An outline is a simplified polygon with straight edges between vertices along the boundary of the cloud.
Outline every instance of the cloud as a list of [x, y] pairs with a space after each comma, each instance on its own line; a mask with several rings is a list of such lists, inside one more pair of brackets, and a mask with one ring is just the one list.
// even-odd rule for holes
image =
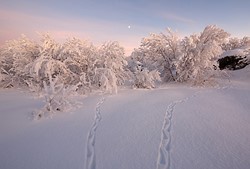
[[194, 24], [195, 22], [194, 20], [180, 16], [173, 13], [160, 13], [160, 16], [165, 19], [179, 22], [190, 24]]

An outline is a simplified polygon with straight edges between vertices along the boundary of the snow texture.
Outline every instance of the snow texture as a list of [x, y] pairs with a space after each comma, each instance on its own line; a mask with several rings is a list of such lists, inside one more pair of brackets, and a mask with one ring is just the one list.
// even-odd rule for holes
[[172, 120], [174, 109], [177, 105], [183, 103], [187, 101], [191, 98], [196, 96], [197, 93], [195, 93], [195, 94], [189, 97], [187, 97], [183, 99], [171, 102], [168, 106], [164, 119], [164, 120], [161, 132], [161, 141], [159, 147], [158, 157], [157, 164], [157, 169], [170, 169], [171, 163], [170, 153], [171, 143], [171, 134]]
[[105, 99], [103, 96], [102, 99], [98, 102], [96, 106], [96, 110], [94, 122], [88, 134], [87, 140], [86, 155], [86, 169], [96, 169], [96, 159], [95, 148], [95, 144], [96, 132], [99, 124], [102, 118], [100, 110], [101, 109], [101, 105], [104, 103]]
[[29, 168], [48, 169], [58, 168], [63, 169], [83, 169], [136, 169], [140, 168], [147, 169], [157, 168], [174, 169], [191, 169], [196, 168], [209, 169], [213, 168], [220, 169], [236, 168], [249, 169], [250, 145], [250, 116], [249, 112], [250, 90], [249, 84], [250, 65], [241, 70], [229, 72], [230, 80], [220, 81], [220, 85], [216, 88], [206, 88], [186, 87], [182, 85], [174, 84], [151, 90], [137, 89], [139, 90], [121, 89], [118, 94], [103, 97], [97, 94], [92, 94], [85, 98], [79, 98], [84, 106], [73, 113], [61, 113], [51, 119], [35, 121], [29, 119], [30, 113], [35, 109], [43, 106], [41, 99], [35, 99], [28, 93], [12, 89], [6, 90], [0, 90], [0, 169], [25, 169]]
[[234, 50], [226, 51], [222, 54], [221, 54], [220, 58], [223, 58], [227, 56], [244, 56], [245, 54], [243, 49], [236, 49]]

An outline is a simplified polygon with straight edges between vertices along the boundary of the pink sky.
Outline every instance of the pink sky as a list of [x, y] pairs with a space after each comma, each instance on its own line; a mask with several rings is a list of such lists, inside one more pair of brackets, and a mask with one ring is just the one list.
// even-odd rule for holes
[[[130, 30], [128, 27], [129, 25], [98, 20], [76, 19], [63, 18], [53, 19], [45, 17], [29, 15], [25, 13], [14, 11], [0, 10], [0, 20], [4, 23], [1, 27], [0, 34], [0, 44], [3, 44], [5, 41], [18, 38], [22, 34], [26, 34], [30, 39], [38, 40], [39, 37], [38, 32], [49, 32], [56, 40], [61, 41], [65, 40], [66, 38], [74, 36], [78, 38], [86, 39], [98, 45], [106, 41], [117, 41], [125, 48], [126, 54], [130, 54], [134, 48], [138, 47], [140, 43], [140, 39], [143, 38], [143, 34], [139, 35], [134, 32], [147, 29], [149, 32], [151, 28], [143, 28], [132, 24]], [[144, 35], [147, 36], [147, 34]]]
[[150, 33], [157, 33], [164, 32], [167, 27], [179, 32], [182, 37], [194, 33], [199, 33], [208, 25], [217, 25], [234, 36], [250, 36], [250, 23], [248, 22], [249, 12], [248, 8], [250, 2], [239, 3], [235, 1], [228, 0], [227, 3], [213, 0], [203, 3], [199, 0], [185, 1], [153, 1], [147, 0], [143, 1], [135, 0], [117, 1], [113, 0], [101, 1], [84, 0], [62, 1], [52, 1], [46, 0], [40, 1], [22, 0], [24, 1], [9, 0], [1, 2], [0, 11], [0, 44], [2, 44], [7, 40], [16, 39], [23, 34], [32, 39], [36, 40], [40, 39], [36, 32], [49, 32], [57, 41], [62, 41], [69, 37], [74, 36], [82, 39], [86, 39], [98, 45], [106, 41], [118, 41], [125, 49], [127, 56], [131, 53], [134, 48], [138, 48], [142, 38], [149, 36]]

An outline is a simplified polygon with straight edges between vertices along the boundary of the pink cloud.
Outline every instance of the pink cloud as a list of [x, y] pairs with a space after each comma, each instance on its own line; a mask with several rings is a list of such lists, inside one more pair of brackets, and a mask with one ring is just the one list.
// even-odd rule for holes
[[160, 16], [168, 20], [171, 20], [181, 22], [190, 24], [194, 24], [196, 22], [194, 20], [180, 16], [172, 13], [161, 13]]

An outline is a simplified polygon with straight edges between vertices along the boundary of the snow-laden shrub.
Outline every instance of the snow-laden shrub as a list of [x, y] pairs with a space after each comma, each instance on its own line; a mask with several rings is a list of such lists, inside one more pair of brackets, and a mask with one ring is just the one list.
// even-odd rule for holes
[[242, 39], [235, 37], [231, 37], [233, 38], [229, 38], [229, 40], [223, 43], [221, 46], [223, 50], [228, 51], [237, 49], [241, 49], [247, 47], [249, 47], [250, 45], [250, 37], [246, 37], [240, 38]]
[[69, 76], [73, 78], [69, 81], [66, 82], [74, 85], [80, 82], [83, 85], [79, 86], [78, 92], [84, 94], [92, 91], [92, 81], [94, 77], [94, 68], [95, 70], [98, 55], [97, 53], [98, 51], [96, 47], [91, 43], [85, 40], [81, 40], [76, 38], [69, 38], [63, 45], [63, 49], [62, 54], [64, 59], [63, 63], [65, 64], [71, 75]]
[[222, 29], [215, 26], [207, 26], [204, 30], [200, 35], [192, 35], [183, 39], [181, 43], [182, 51], [182, 55], [179, 59], [176, 64], [177, 74], [177, 81], [182, 82], [191, 82], [195, 85], [202, 85], [206, 83], [214, 77], [215, 71], [214, 66], [217, 65], [217, 59], [222, 52], [221, 45], [230, 35]]
[[155, 88], [155, 82], [157, 81], [161, 81], [160, 73], [156, 70], [150, 71], [145, 68], [145, 69], [140, 70], [136, 70], [134, 74], [135, 76], [134, 87], [139, 88], [146, 88], [148, 89]]
[[23, 35], [19, 38], [20, 39], [7, 41], [1, 48], [0, 53], [0, 72], [4, 77], [1, 82], [0, 86], [4, 88], [13, 87], [22, 87], [26, 86], [26, 81], [30, 79], [29, 72], [25, 69], [28, 64], [33, 62], [36, 57], [38, 57], [39, 49], [39, 48], [38, 44], [33, 41], [29, 39], [24, 35]]
[[66, 79], [70, 78], [70, 73], [65, 64], [61, 61], [62, 59], [62, 46], [58, 43], [51, 37], [47, 34], [44, 34], [42, 38], [42, 43], [39, 47], [40, 51], [38, 57], [32, 62], [27, 65], [26, 68], [32, 78], [32, 81], [34, 81], [40, 84], [41, 88], [43, 87], [43, 81], [44, 81], [48, 82], [49, 78], [48, 75], [49, 75], [53, 76], [51, 77], [60, 76], [64, 83]]
[[165, 81], [173, 81], [176, 79], [175, 74], [176, 70], [175, 69], [175, 62], [177, 58], [178, 60], [180, 53], [180, 40], [181, 40], [177, 33], [168, 29], [166, 34], [162, 33], [158, 34], [150, 34], [150, 36], [142, 39], [140, 47], [137, 49], [135, 49], [131, 55], [132, 59], [140, 62], [149, 70], [158, 70]]
[[117, 92], [117, 79], [115, 74], [111, 69], [105, 68], [97, 68], [95, 71], [95, 79], [96, 83], [100, 89], [104, 91], [105, 92], [116, 94]]
[[52, 78], [51, 74], [50, 76], [49, 74], [49, 81], [48, 85], [46, 81], [43, 81], [44, 88], [43, 93], [45, 101], [45, 104], [42, 109], [34, 111], [33, 113], [33, 117], [36, 121], [37, 120], [44, 117], [52, 117], [53, 115], [54, 114], [60, 112], [65, 112], [70, 110], [77, 105], [71, 100], [72, 98], [72, 94], [75, 93], [78, 87], [78, 85], [72, 86], [67, 86], [67, 87], [62, 83], [59, 82], [59, 78], [58, 77]]
[[127, 70], [124, 68], [127, 66], [127, 62], [125, 58], [125, 55], [124, 48], [120, 46], [120, 44], [116, 41], [112, 42], [107, 42], [101, 45], [100, 49], [99, 47], [98, 56], [96, 62], [96, 68], [105, 68], [111, 70], [115, 75], [117, 79], [117, 85], [123, 85], [124, 83], [128, 78], [129, 77], [128, 74]]

